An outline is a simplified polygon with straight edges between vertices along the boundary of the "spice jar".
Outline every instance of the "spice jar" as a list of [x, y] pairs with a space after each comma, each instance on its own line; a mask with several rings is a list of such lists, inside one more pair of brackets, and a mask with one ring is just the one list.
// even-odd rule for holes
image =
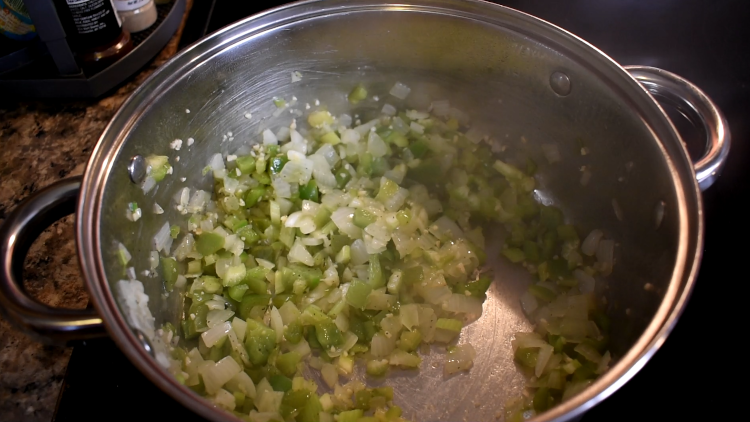
[[115, 6], [119, 15], [123, 21], [123, 27], [128, 31], [132, 33], [143, 31], [153, 25], [157, 19], [157, 10], [153, 0], [114, 0]]
[[72, 48], [83, 63], [85, 68], [95, 71], [107, 66], [125, 55], [133, 49], [133, 45], [130, 33], [122, 28], [122, 24], [111, 0], [57, 0], [55, 4], [60, 18], [65, 28]]

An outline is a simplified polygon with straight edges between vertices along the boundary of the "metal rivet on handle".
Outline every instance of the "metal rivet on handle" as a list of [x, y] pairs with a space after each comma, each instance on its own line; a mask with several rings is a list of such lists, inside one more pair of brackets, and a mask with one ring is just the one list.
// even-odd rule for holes
[[665, 213], [666, 205], [665, 201], [661, 200], [656, 204], [654, 212], [655, 224], [655, 229], [659, 229], [662, 223]]
[[141, 331], [137, 329], [134, 329], [133, 331], [136, 337], [141, 344], [145, 351], [146, 350], [153, 358], [155, 355], [154, 350], [152, 345], [150, 341], [146, 335]]
[[571, 91], [571, 82], [569, 77], [565, 74], [561, 72], [557, 71], [550, 76], [550, 86], [554, 92], [561, 96], [567, 96]]
[[140, 184], [142, 183], [146, 176], [147, 170], [147, 165], [145, 159], [140, 155], [136, 155], [132, 157], [128, 166], [128, 171], [130, 178], [133, 183]]

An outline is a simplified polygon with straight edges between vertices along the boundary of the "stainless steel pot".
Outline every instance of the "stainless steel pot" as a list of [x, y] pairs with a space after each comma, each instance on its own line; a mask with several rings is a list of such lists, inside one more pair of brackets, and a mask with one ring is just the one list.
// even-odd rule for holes
[[[499, 155], [530, 154], [542, 161], [539, 144], [558, 143], [563, 161], [540, 169], [538, 199], [560, 205], [570, 219], [584, 229], [601, 228], [618, 242], [615, 270], [597, 294], [613, 321], [612, 351], [618, 358], [613, 367], [582, 393], [537, 417], [540, 421], [573, 419], [612, 393], [636, 373], [662, 344], [688, 300], [700, 261], [703, 227], [700, 189], [708, 188], [719, 172], [730, 148], [725, 118], [699, 89], [674, 74], [650, 67], [622, 67], [583, 40], [542, 20], [504, 7], [478, 1], [420, 0], [391, 4], [374, 0], [328, 0], [295, 3], [256, 15], [217, 32], [179, 54], [145, 82], [122, 107], [103, 134], [89, 162], [83, 180], [72, 178], [49, 187], [20, 205], [2, 225], [0, 307], [11, 321], [44, 338], [62, 340], [98, 335], [106, 331], [138, 368], [163, 390], [194, 411], [210, 419], [233, 419], [176, 382], [156, 361], [147, 335], [128, 326], [112, 287], [123, 276], [115, 255], [114, 241], [126, 244], [139, 272], [146, 268], [151, 238], [163, 221], [185, 218], [171, 208], [171, 196], [180, 186], [212, 188], [211, 180], [199, 175], [211, 152], [231, 153], [274, 122], [272, 97], [298, 98], [299, 104], [320, 100], [334, 110], [342, 107], [342, 94], [361, 81], [382, 98], [363, 105], [374, 108], [394, 99], [386, 94], [397, 80], [414, 88], [406, 104], [417, 108], [443, 97], [472, 116], [473, 124], [493, 135]], [[517, 299], [529, 281], [524, 272], [497, 259], [496, 279], [482, 318], [461, 333], [479, 352], [470, 374], [445, 380], [431, 364], [438, 357], [427, 356], [418, 376], [392, 378], [399, 404], [422, 420], [491, 420], [507, 400], [521, 392], [524, 380], [513, 364], [510, 341], [513, 332], [530, 329]], [[34, 237], [56, 218], [75, 211], [77, 215], [77, 241], [81, 267], [96, 311], [65, 311], [49, 308], [26, 297], [21, 286], [22, 261]], [[706, 130], [707, 153], [694, 165], [659, 103], [671, 103]], [[154, 153], [170, 156], [176, 171], [146, 197], [133, 181], [142, 177], [142, 156]], [[161, 280], [144, 278], [145, 288], [157, 325], [179, 318], [178, 302], [163, 297]], [[123, 218], [127, 202], [141, 203], [145, 216], [134, 224]], [[176, 151], [169, 148], [171, 140], [195, 138], [194, 146]], [[149, 210], [155, 201], [168, 211], [157, 218]], [[588, 184], [580, 184], [582, 165], [592, 175]], [[300, 71], [303, 80], [292, 83], [290, 73]], [[222, 142], [222, 136], [231, 130], [234, 142]]]

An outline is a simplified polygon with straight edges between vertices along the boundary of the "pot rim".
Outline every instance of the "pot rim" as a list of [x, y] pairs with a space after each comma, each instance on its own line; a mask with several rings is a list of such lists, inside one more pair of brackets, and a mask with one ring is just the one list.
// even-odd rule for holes
[[610, 395], [636, 374], [662, 345], [681, 314], [692, 291], [701, 259], [704, 233], [702, 198], [688, 154], [676, 130], [660, 106], [640, 84], [621, 66], [608, 56], [584, 40], [557, 26], [531, 15], [506, 7], [478, 0], [413, 0], [396, 4], [373, 0], [308, 0], [288, 4], [253, 15], [224, 28], [188, 47], [159, 68], [141, 85], [121, 107], [104, 130], [87, 164], [77, 208], [76, 237], [80, 264], [92, 300], [110, 335], [133, 363], [153, 382], [175, 399], [203, 417], [214, 420], [238, 419], [202, 400], [195, 400], [196, 394], [181, 384], [157, 363], [142, 346], [120, 312], [105, 275], [100, 238], [100, 218], [104, 188], [111, 174], [113, 164], [129, 133], [142, 113], [164, 92], [193, 69], [238, 41], [289, 24], [327, 15], [374, 11], [396, 11], [443, 14], [473, 20], [507, 29], [531, 38], [583, 63], [634, 108], [652, 131], [669, 166], [677, 198], [676, 208], [680, 227], [678, 247], [670, 284], [654, 317], [634, 345], [604, 374], [581, 393], [533, 419], [539, 421], [566, 420], [580, 415]]

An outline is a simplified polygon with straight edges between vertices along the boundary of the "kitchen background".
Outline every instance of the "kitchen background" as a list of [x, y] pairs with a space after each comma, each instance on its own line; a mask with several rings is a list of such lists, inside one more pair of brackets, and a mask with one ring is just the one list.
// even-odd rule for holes
[[[626, 385], [583, 417], [583, 421], [688, 419], [704, 413], [712, 419], [734, 419], [745, 403], [736, 396], [746, 390], [742, 308], [746, 305], [744, 259], [748, 234], [746, 209], [740, 202], [748, 194], [748, 114], [750, 110], [750, 60], [748, 52], [750, 5], [734, 1], [690, 1], [578, 0], [559, 2], [535, 0], [508, 0], [501, 3], [548, 20], [589, 41], [622, 64], [653, 65], [682, 75], [703, 89], [727, 115], [733, 140], [729, 161], [719, 181], [704, 194], [706, 236], [703, 263], [692, 299], [670, 337], [646, 366]], [[103, 128], [129, 94], [158, 67], [182, 48], [206, 34], [274, 4], [225, 0], [188, 0], [178, 29], [154, 59], [118, 86], [94, 100], [22, 100], [0, 93], [0, 221], [28, 195], [64, 177], [80, 174]], [[71, 348], [45, 346], [28, 338], [0, 319], [0, 421], [50, 421], [153, 418], [199, 420], [148, 382], [108, 339], [80, 343]], [[85, 307], [88, 301], [78, 269], [71, 216], [53, 225], [36, 242], [25, 263], [25, 286], [39, 301], [59, 307]], [[686, 124], [685, 139], [701, 138]], [[700, 151], [700, 145], [690, 144], [691, 151]]]

